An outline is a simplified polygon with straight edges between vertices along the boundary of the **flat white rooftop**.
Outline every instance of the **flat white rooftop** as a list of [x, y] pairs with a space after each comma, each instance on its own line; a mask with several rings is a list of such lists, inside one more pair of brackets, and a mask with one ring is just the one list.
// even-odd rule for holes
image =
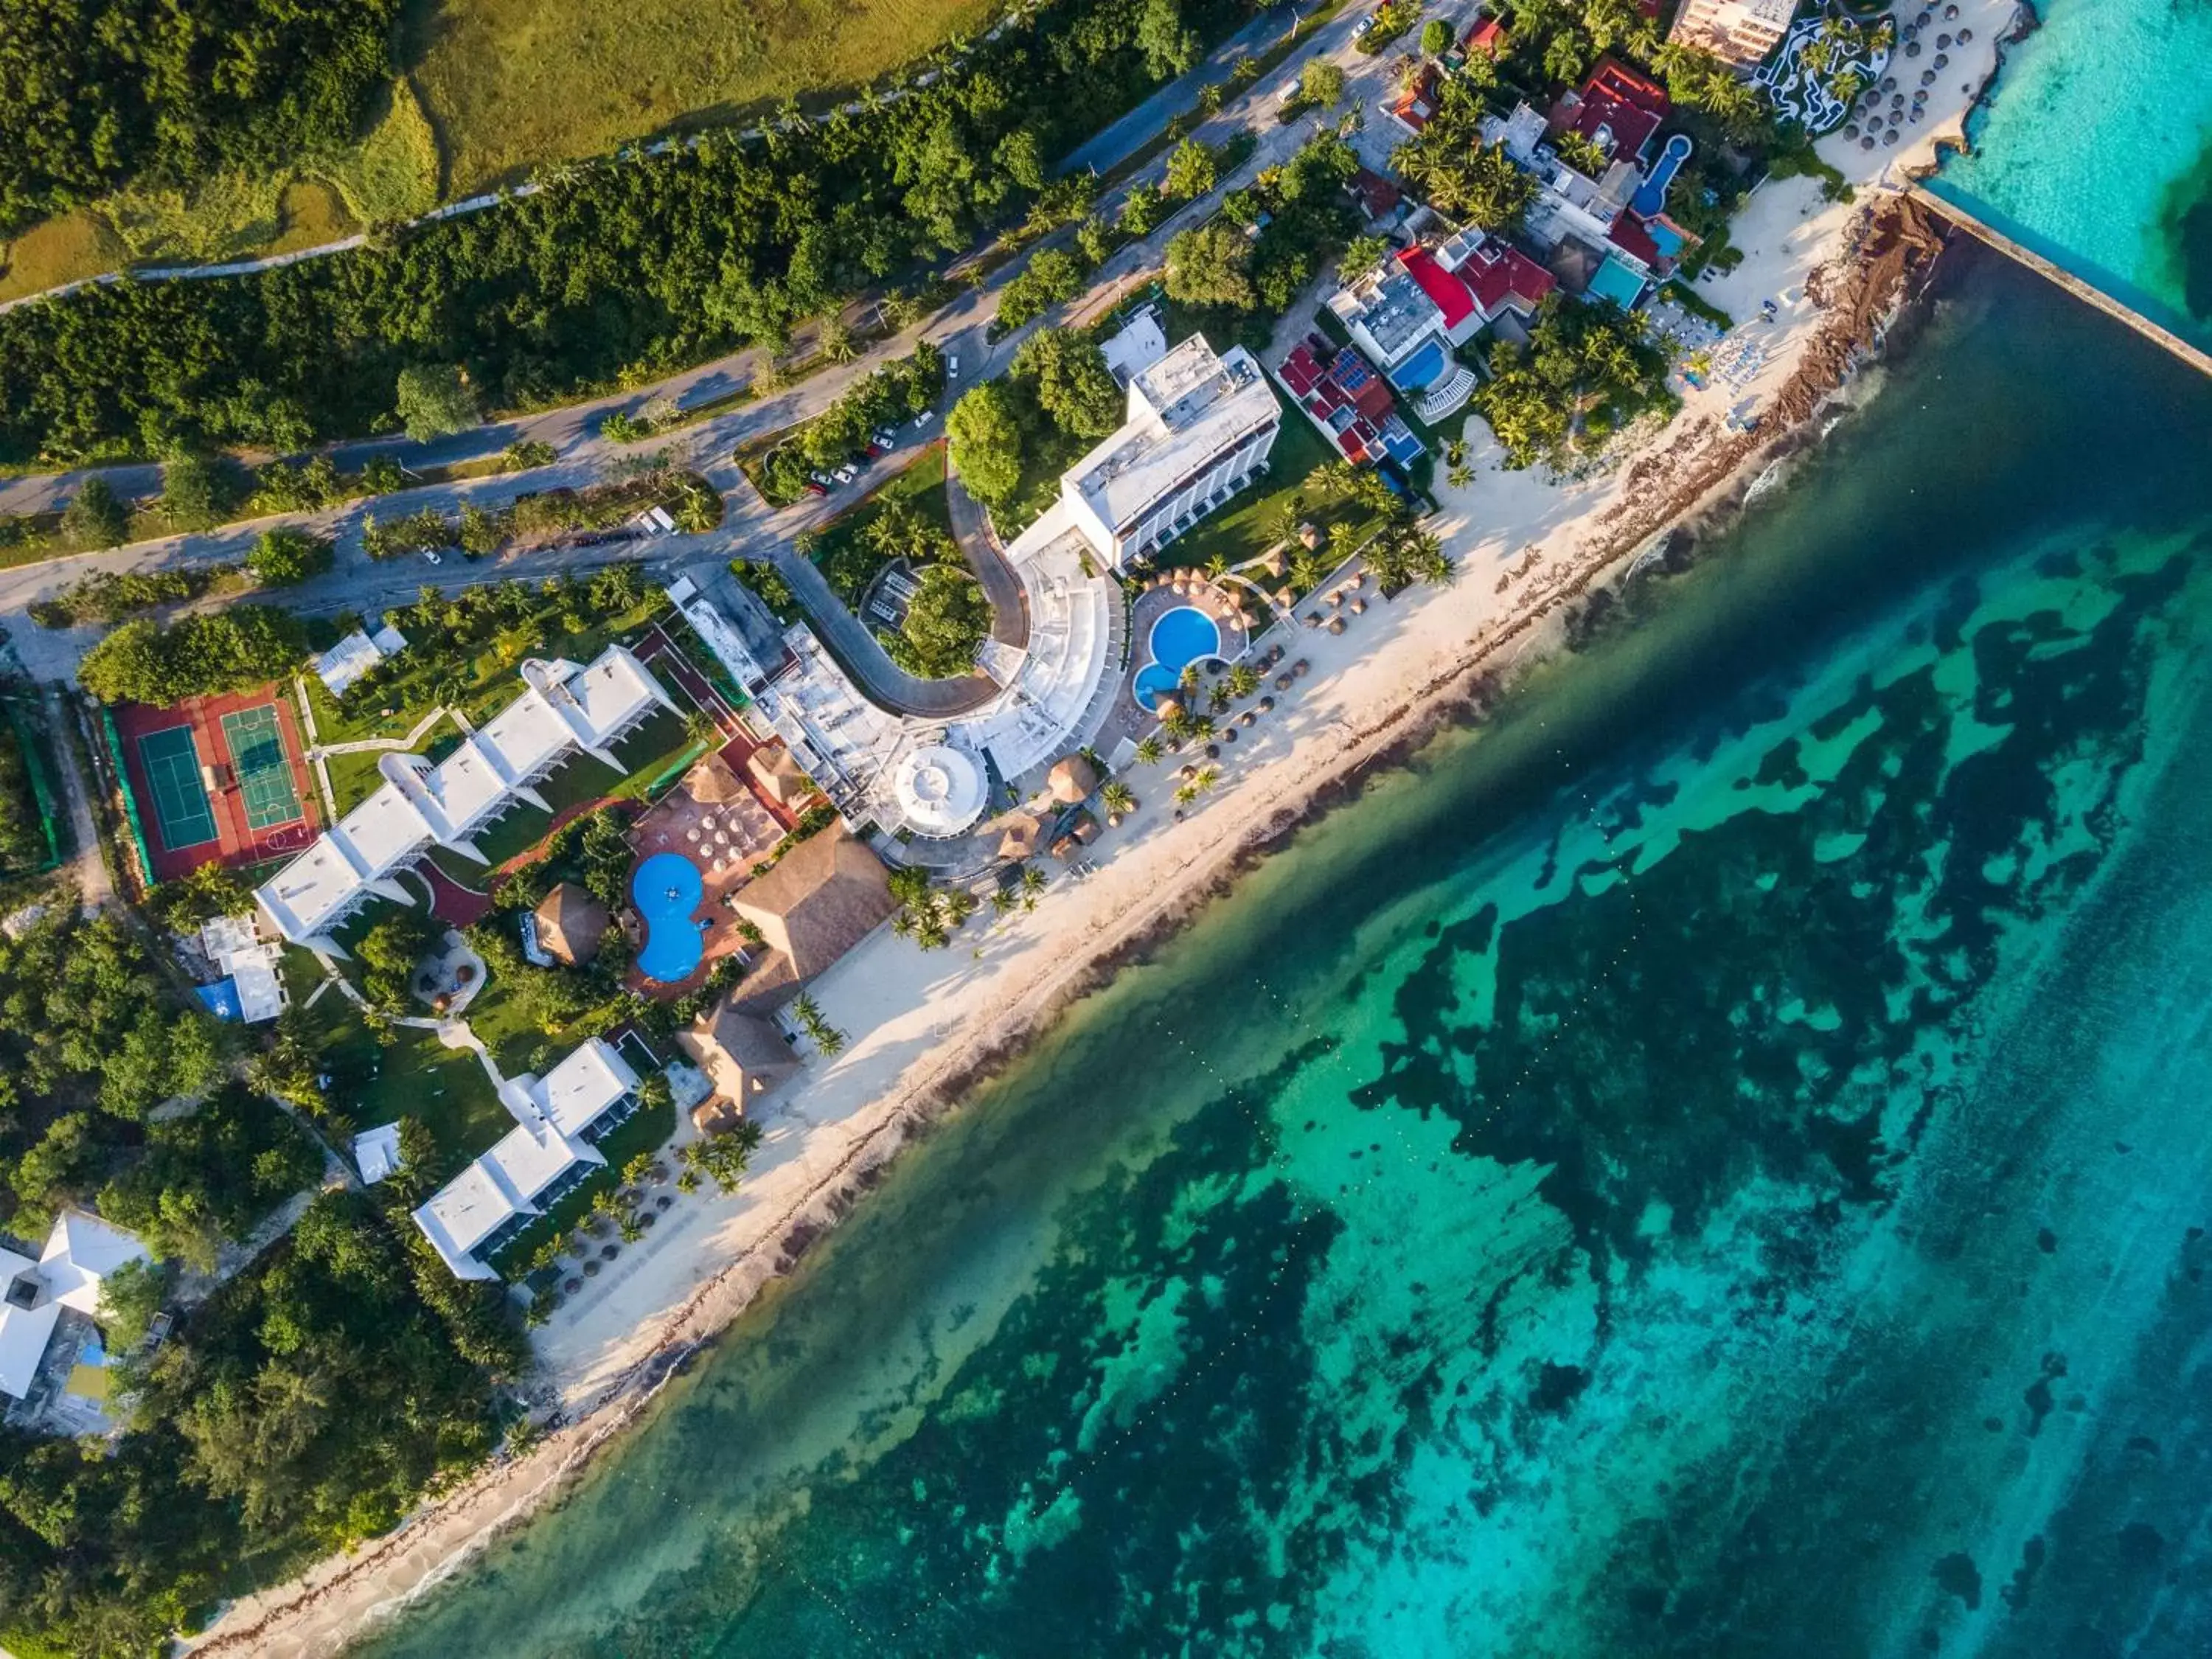
[[1063, 490], [1073, 493], [1117, 538], [1182, 485], [1252, 435], [1280, 421], [1280, 405], [1255, 360], [1241, 345], [1218, 356], [1202, 335], [1193, 335], [1130, 382], [1127, 422], [1087, 454], [1063, 478]]
[[379, 762], [386, 782], [257, 892], [263, 908], [285, 937], [301, 944], [319, 939], [375, 884], [411, 860], [433, 842], [457, 846], [503, 808], [514, 794], [579, 748], [607, 760], [606, 746], [653, 707], [674, 708], [650, 672], [626, 648], [617, 644], [584, 669], [562, 660], [525, 662], [521, 672], [529, 689], [436, 767], [394, 752]]
[[415, 1212], [413, 1218], [455, 1274], [465, 1279], [490, 1279], [496, 1275], [475, 1257], [475, 1251], [512, 1219], [535, 1213], [538, 1197], [578, 1165], [605, 1162], [583, 1135], [601, 1116], [638, 1087], [639, 1079], [617, 1050], [601, 1039], [592, 1037], [541, 1078], [526, 1074], [505, 1080], [500, 1097], [518, 1125]]

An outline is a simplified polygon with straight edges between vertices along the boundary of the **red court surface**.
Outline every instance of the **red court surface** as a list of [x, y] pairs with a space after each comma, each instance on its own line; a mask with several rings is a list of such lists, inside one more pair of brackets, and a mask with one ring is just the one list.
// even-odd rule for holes
[[[287, 690], [273, 684], [242, 691], [187, 699], [167, 708], [124, 702], [110, 710], [121, 744], [126, 777], [135, 799], [157, 882], [172, 880], [210, 860], [234, 868], [252, 866], [306, 849], [321, 825], [319, 802], [303, 752], [295, 711]], [[255, 831], [249, 829], [235, 765], [222, 723], [226, 714], [273, 704], [300, 814], [296, 819]], [[216, 835], [191, 845], [169, 848], [163, 841], [163, 817], [140, 751], [140, 739], [188, 726], [199, 763], [214, 769], [219, 787], [208, 795]]]

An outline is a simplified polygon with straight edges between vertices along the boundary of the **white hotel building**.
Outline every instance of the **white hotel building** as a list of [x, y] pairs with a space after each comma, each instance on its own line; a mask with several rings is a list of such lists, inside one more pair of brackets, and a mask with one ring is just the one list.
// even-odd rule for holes
[[284, 939], [317, 951], [343, 956], [331, 932], [371, 896], [412, 902], [393, 878], [434, 844], [485, 862], [471, 838], [520, 801], [550, 811], [533, 785], [580, 751], [620, 772], [611, 746], [657, 708], [679, 711], [630, 651], [617, 644], [584, 668], [561, 659], [526, 661], [520, 671], [528, 688], [520, 699], [463, 740], [459, 749], [434, 766], [419, 756], [393, 751], [380, 758], [384, 785], [257, 890], [258, 907]]
[[503, 1081], [499, 1097], [518, 1126], [415, 1212], [412, 1218], [453, 1273], [462, 1279], [494, 1279], [501, 1276], [482, 1260], [588, 1172], [606, 1164], [591, 1133], [622, 1105], [634, 1106], [639, 1078], [615, 1047], [595, 1036], [572, 1052], [542, 1079], [527, 1073]]
[[1241, 346], [1218, 356], [1203, 336], [1195, 334], [1129, 377], [1126, 423], [1063, 475], [1060, 501], [1015, 544], [1051, 542], [1067, 528], [1075, 528], [1107, 565], [1116, 570], [1164, 545], [1228, 499], [1264, 466], [1279, 429], [1281, 406], [1256, 361]]

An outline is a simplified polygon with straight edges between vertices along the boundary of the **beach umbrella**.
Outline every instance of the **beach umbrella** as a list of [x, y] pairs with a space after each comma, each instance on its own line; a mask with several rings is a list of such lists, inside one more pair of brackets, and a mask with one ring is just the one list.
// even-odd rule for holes
[[1355, 614], [1363, 614], [1367, 607], [1364, 599], [1355, 599], [1351, 604], [1349, 608]]
[[1333, 635], [1341, 635], [1345, 630], [1346, 625], [1346, 619], [1340, 616], [1332, 618], [1328, 625], [1328, 631]]

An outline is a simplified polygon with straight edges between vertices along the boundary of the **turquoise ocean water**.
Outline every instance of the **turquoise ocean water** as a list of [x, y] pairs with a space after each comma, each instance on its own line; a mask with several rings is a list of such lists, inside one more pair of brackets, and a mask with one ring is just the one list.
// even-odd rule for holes
[[2044, 27], [2009, 51], [1996, 94], [1969, 122], [1975, 154], [1948, 161], [1931, 187], [1965, 204], [2023, 243], [2199, 345], [2212, 349], [2212, 4], [2206, 0], [2034, 0]]
[[1537, 674], [1484, 732], [1454, 735], [1304, 833], [1148, 964], [1124, 974], [909, 1158], [573, 1496], [366, 1645], [384, 1656], [979, 1655], [2185, 1656], [2212, 1652], [2212, 382], [1990, 254], [1948, 264], [1934, 317], [1887, 387], [1687, 573], [1637, 588], [1623, 627]]

